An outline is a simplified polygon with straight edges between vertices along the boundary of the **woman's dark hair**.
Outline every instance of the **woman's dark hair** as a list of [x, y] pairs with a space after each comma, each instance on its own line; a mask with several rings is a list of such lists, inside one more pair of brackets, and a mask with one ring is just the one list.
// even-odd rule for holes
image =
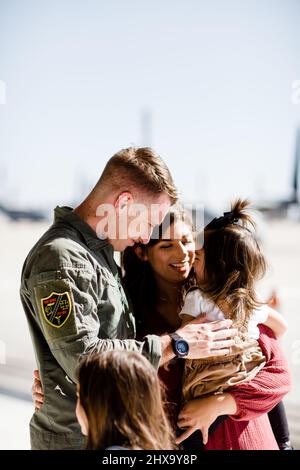
[[204, 228], [204, 281], [199, 285], [208, 297], [221, 307], [225, 303], [228, 307], [229, 315], [233, 320], [237, 320], [241, 327], [254, 309], [261, 305], [256, 296], [255, 285], [256, 281], [263, 277], [266, 271], [266, 261], [261, 251], [253, 230], [256, 224], [248, 211], [249, 201], [239, 199], [232, 204], [231, 211], [214, 220]]
[[87, 416], [88, 424], [87, 449], [94, 450], [100, 450], [115, 445], [123, 446], [130, 449], [161, 450], [168, 450], [176, 448], [172, 430], [164, 412], [159, 381], [157, 376], [157, 372], [147, 359], [137, 352], [112, 350], [101, 353], [94, 353], [85, 357], [80, 364], [78, 372], [79, 386], [79, 396], [80, 402]]
[[[124, 284], [132, 303], [133, 310], [135, 313], [137, 324], [137, 329], [142, 322], [145, 315], [149, 314], [153, 311], [158, 300], [156, 284], [152, 268], [148, 261], [142, 261], [134, 251], [135, 247], [127, 247], [122, 257], [122, 263], [125, 273], [124, 280]], [[154, 231], [149, 243], [145, 245], [139, 244], [142, 250], [155, 245], [161, 241], [162, 237], [171, 226], [178, 221], [182, 221], [189, 226], [194, 236], [194, 231], [191, 216], [179, 204], [172, 207], [161, 225], [157, 227]], [[196, 284], [193, 268], [188, 277], [179, 288], [178, 296], [179, 304], [183, 304], [184, 296], [189, 289]]]

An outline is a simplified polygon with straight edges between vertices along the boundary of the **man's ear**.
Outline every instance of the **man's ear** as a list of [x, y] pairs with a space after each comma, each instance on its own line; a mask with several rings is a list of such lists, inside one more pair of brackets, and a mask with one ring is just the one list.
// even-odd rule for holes
[[128, 191], [124, 191], [118, 195], [115, 201], [114, 205], [117, 210], [122, 210], [127, 206], [132, 203], [133, 199], [132, 193], [131, 193]]
[[140, 246], [135, 246], [134, 249], [135, 253], [141, 261], [147, 261], [148, 259], [146, 252], [147, 251]]

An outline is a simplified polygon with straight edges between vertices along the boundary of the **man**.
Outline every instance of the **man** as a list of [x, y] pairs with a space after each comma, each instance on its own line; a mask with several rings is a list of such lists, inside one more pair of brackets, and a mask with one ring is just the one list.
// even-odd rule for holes
[[83, 439], [75, 416], [76, 394], [76, 367], [81, 356], [91, 352], [112, 349], [134, 350], [144, 354], [156, 368], [173, 358], [176, 353], [192, 358], [226, 353], [233, 342], [230, 338], [236, 333], [227, 329], [229, 322], [211, 325], [200, 325], [196, 320], [177, 331], [182, 339], [173, 340], [167, 335], [162, 336], [148, 335], [141, 341], [135, 341], [135, 322], [120, 280], [118, 268], [113, 258], [114, 250], [121, 251], [136, 242], [148, 242], [155, 224], [159, 224], [178, 197], [168, 168], [159, 156], [150, 148], [129, 148], [114, 155], [108, 162], [97, 184], [84, 201], [74, 210], [64, 207], [56, 207], [54, 223], [31, 250], [23, 267], [21, 286], [21, 298], [30, 329], [45, 398], [43, 406], [35, 412], [30, 423], [32, 449], [80, 449], [83, 445]]

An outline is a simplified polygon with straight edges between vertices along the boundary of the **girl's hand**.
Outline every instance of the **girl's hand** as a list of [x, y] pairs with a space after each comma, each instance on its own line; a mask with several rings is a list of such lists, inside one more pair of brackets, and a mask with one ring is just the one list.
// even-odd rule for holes
[[36, 411], [40, 409], [44, 401], [44, 395], [41, 382], [40, 379], [39, 371], [35, 369], [34, 374], [34, 382], [32, 388], [32, 397], [35, 407]]
[[228, 414], [236, 414], [236, 405], [234, 397], [228, 393], [212, 395], [205, 398], [195, 399], [187, 403], [182, 409], [178, 418], [178, 426], [181, 428], [187, 428], [180, 437], [176, 438], [176, 444], [180, 444], [184, 440], [188, 438], [191, 434], [197, 430], [202, 431], [203, 442], [204, 446], [208, 441], [208, 430], [212, 423], [216, 420], [218, 416]]

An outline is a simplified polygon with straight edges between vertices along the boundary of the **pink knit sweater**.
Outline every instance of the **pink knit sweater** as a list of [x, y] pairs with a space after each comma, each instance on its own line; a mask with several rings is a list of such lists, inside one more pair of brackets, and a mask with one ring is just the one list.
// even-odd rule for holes
[[234, 396], [237, 404], [237, 414], [222, 422], [210, 437], [208, 443], [205, 447], [206, 450], [276, 450], [278, 447], [271, 429], [267, 414], [284, 396], [290, 389], [290, 376], [286, 360], [281, 350], [279, 343], [275, 338], [273, 332], [267, 327], [260, 325], [260, 335], [259, 342], [263, 352], [267, 358], [267, 362], [265, 366], [252, 381], [230, 389], [230, 393]]

